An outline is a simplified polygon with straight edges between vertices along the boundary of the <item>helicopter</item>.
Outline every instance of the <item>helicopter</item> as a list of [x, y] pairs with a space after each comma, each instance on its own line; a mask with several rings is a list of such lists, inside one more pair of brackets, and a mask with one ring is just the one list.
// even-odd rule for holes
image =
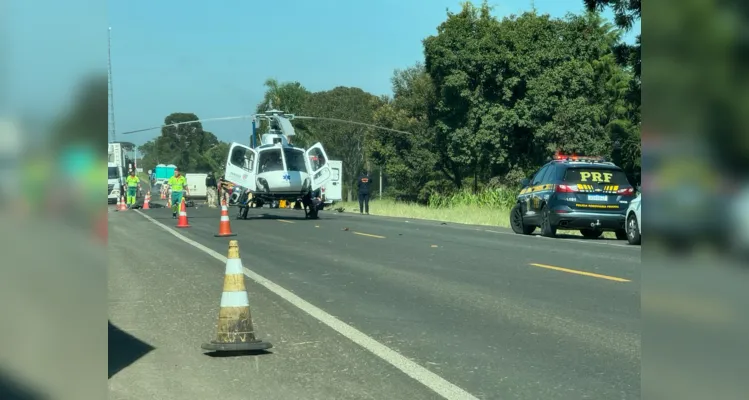
[[[275, 109], [254, 116], [256, 121], [263, 119], [269, 121], [269, 130], [261, 136], [260, 145], [254, 148], [235, 142], [231, 142], [225, 168], [225, 179], [235, 185], [234, 190], [230, 197], [229, 204], [240, 207], [240, 214], [246, 218], [247, 210], [252, 204], [262, 207], [264, 203], [276, 204], [279, 200], [285, 200], [291, 203], [301, 203], [304, 196], [311, 194], [313, 198], [319, 197], [316, 192], [331, 178], [331, 171], [328, 161], [328, 157], [321, 143], [316, 143], [306, 149], [289, 144], [289, 138], [296, 135], [290, 121], [295, 116]], [[314, 207], [310, 211], [310, 216], [316, 219], [318, 208]]]
[[[366, 123], [326, 117], [300, 116], [285, 113], [276, 109], [271, 109], [259, 114], [200, 119], [157, 126], [123, 132], [122, 134], [132, 134], [195, 123], [251, 119], [253, 123], [253, 133], [250, 147], [236, 142], [231, 143], [225, 167], [224, 178], [234, 185], [227, 205], [239, 207], [239, 218], [245, 219], [251, 206], [262, 207], [266, 201], [274, 205], [280, 200], [285, 200], [296, 204], [295, 209], [307, 200], [319, 198], [321, 187], [330, 180], [332, 174], [328, 157], [319, 141], [307, 149], [293, 146], [288, 139], [296, 134], [290, 121], [294, 119], [319, 120], [360, 126], [403, 134], [411, 135], [413, 133]], [[269, 130], [261, 136], [260, 146], [254, 146], [255, 139], [254, 128], [259, 120], [269, 121]], [[308, 216], [316, 218], [321, 207], [311, 207]]]

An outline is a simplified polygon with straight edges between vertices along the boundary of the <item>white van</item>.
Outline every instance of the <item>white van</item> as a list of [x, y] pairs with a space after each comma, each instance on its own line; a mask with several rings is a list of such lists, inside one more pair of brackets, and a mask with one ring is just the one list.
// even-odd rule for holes
[[330, 167], [331, 173], [331, 177], [327, 183], [321, 187], [321, 194], [323, 197], [323, 202], [327, 205], [331, 205], [334, 203], [342, 200], [342, 161], [328, 160], [328, 164]]
[[207, 173], [186, 173], [185, 177], [190, 195], [190, 198], [207, 198], [207, 189], [205, 183], [207, 177]]

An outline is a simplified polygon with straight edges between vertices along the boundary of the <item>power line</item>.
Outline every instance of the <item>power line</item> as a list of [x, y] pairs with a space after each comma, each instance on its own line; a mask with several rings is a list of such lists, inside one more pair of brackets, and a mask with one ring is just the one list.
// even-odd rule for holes
[[[251, 119], [255, 119], [257, 115], [243, 115], [241, 116], [236, 116], [224, 117], [201, 119], [158, 126], [125, 132], [122, 133], [123, 135], [137, 133], [159, 129], [166, 127], [176, 127], [182, 125], [200, 122], [208, 122], [232, 120]], [[410, 132], [402, 131], [366, 123], [333, 118], [302, 116], [295, 116], [291, 119], [304, 119], [337, 122], [370, 127], [376, 129], [405, 134], [413, 134]]]

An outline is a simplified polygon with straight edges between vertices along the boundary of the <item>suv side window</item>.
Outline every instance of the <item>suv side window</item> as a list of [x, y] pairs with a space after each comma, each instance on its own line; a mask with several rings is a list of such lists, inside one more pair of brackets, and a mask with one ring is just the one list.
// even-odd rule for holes
[[550, 165], [547, 165], [537, 172], [533, 179], [531, 183], [531, 186], [540, 185], [543, 181], [543, 179], [550, 167]]
[[554, 179], [557, 169], [557, 165], [553, 164], [549, 164], [549, 166], [546, 171], [545, 175], [541, 178], [541, 182], [542, 184], [546, 184], [551, 183]]

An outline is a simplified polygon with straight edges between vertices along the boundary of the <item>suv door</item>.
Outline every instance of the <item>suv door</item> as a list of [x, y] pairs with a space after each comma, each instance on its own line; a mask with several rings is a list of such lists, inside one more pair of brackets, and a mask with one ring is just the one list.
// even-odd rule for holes
[[533, 191], [531, 195], [531, 210], [537, 215], [539, 215], [543, 205], [548, 198], [549, 190], [551, 185], [548, 185], [549, 178], [554, 174], [554, 164], [547, 164], [539, 173], [532, 183]]
[[537, 215], [533, 206], [533, 201], [534, 192], [541, 179], [545, 174], [549, 166], [545, 165], [533, 175], [528, 186], [522, 189], [518, 197], [522, 213], [527, 222], [535, 223]]

